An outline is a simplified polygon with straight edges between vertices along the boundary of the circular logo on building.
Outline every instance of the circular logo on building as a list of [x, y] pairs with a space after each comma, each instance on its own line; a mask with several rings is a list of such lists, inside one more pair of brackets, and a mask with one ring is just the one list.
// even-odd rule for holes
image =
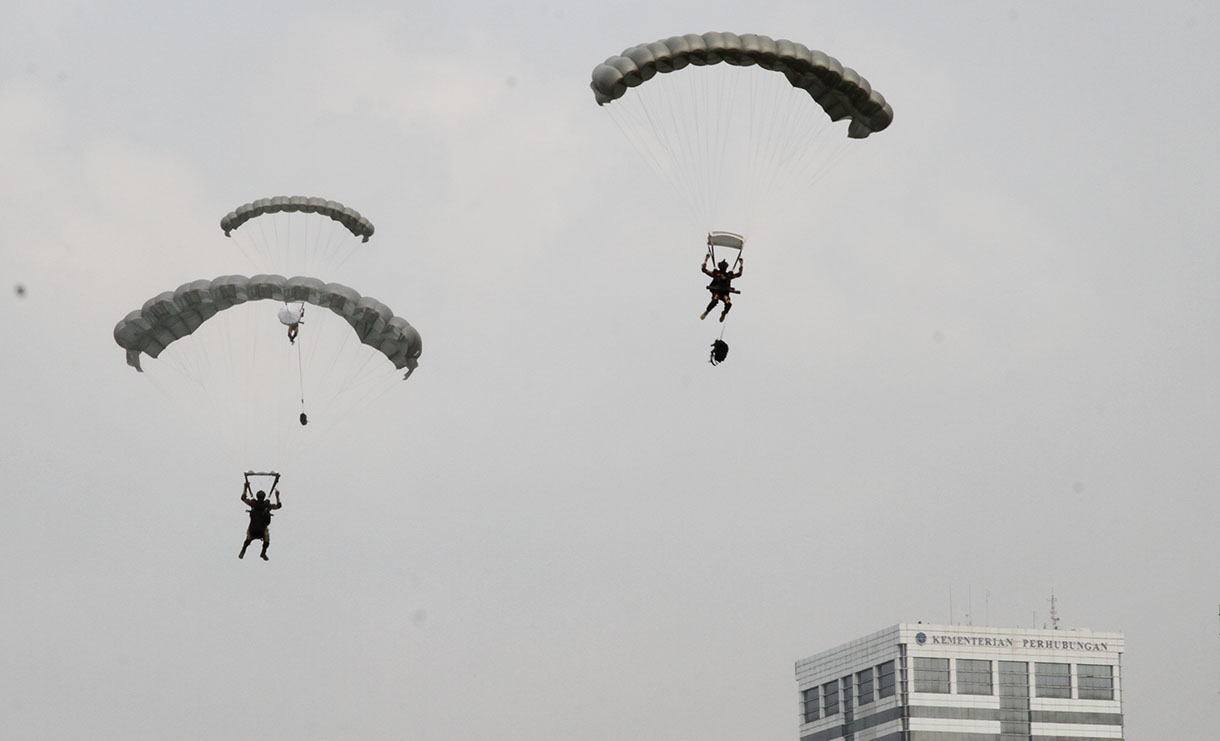
[[921, 645], [925, 644], [927, 639], [926, 634], [922, 632], [918, 632], [915, 637], [917, 644]]

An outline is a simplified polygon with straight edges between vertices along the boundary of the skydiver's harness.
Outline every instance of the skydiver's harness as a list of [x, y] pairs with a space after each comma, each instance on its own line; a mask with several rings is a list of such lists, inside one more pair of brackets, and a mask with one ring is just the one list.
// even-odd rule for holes
[[[715, 297], [725, 299], [732, 293], [740, 294], [740, 290], [732, 287], [731, 282], [736, 276], [734, 274], [741, 263], [744, 242], [744, 238], [739, 235], [726, 232], [709, 232], [707, 242], [707, 255], [706, 260], [711, 262], [715, 268], [711, 274], [712, 279], [706, 287]], [[735, 250], [736, 256], [731, 267], [726, 271], [722, 271], [719, 267], [716, 251], [717, 246], [721, 248], [722, 254], [720, 261], [724, 261], [723, 256], [723, 249]]]
[[[263, 534], [269, 526], [273, 514], [270, 509], [271, 503], [269, 499], [259, 500], [248, 501], [250, 520], [250, 532]], [[250, 476], [270, 476], [274, 477], [270, 490], [274, 492], [280, 478], [279, 472], [258, 472], [248, 471], [244, 473], [245, 478], [244, 493], [248, 494], [252, 491]]]
[[711, 283], [710, 281], [706, 288], [716, 297], [722, 299], [727, 298], [730, 293], [735, 293], [739, 294], [740, 290], [732, 287], [731, 282], [734, 276], [723, 273], [717, 268], [713, 271]]

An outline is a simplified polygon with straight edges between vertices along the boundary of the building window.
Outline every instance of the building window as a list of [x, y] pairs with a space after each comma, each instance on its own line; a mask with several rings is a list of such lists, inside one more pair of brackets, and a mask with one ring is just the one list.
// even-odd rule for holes
[[1066, 663], [1054, 663], [1036, 662], [1035, 667], [1035, 697], [1060, 698], [1071, 698], [1071, 686], [1070, 665]]
[[957, 687], [958, 694], [973, 695], [993, 695], [992, 671], [991, 662], [987, 660], [956, 659]]
[[876, 671], [877, 690], [878, 698], [882, 698], [893, 696], [895, 692], [895, 662], [891, 660], [877, 666]]
[[914, 659], [914, 692], [949, 693], [950, 687], [949, 658], [918, 658]]
[[802, 701], [803, 723], [809, 723], [818, 720], [819, 716], [819, 706], [818, 687], [813, 687], [802, 692]]
[[857, 704], [864, 705], [873, 702], [874, 698], [873, 691], [874, 682], [873, 677], [873, 669], [869, 668], [856, 673], [856, 682]]
[[1025, 698], [1027, 704], [1029, 695], [1028, 667], [1026, 662], [998, 661], [999, 693], [1002, 698]]
[[1078, 684], [1078, 699], [1114, 700], [1113, 675], [1113, 667], [1109, 665], [1100, 665], [1078, 664], [1077, 668]]
[[822, 685], [822, 692], [824, 717], [829, 717], [839, 712], [839, 701], [838, 684], [837, 680]]

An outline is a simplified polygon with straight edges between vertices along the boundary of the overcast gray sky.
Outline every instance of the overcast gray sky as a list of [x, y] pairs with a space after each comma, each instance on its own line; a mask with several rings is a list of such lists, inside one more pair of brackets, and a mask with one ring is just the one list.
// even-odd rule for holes
[[[796, 741], [794, 660], [903, 620], [1041, 626], [1054, 591], [1064, 625], [1125, 632], [1124, 695], [1128, 739], [1209, 739], [1220, 724], [1217, 555], [1220, 334], [1217, 234], [1220, 9], [1212, 3], [483, 2], [104, 3], [10, 0], [0, 32], [0, 337], [3, 363], [0, 439], [0, 711], [7, 738], [229, 738], [764, 739]], [[147, 297], [192, 279], [252, 271], [216, 224], [236, 204], [275, 194], [325, 195], [357, 208], [377, 225], [376, 237], [334, 277], [384, 301], [419, 328], [426, 346], [419, 371], [318, 446], [286, 465], [271, 562], [235, 558], [244, 530], [240, 468], [216, 441], [264, 434], [181, 404], [125, 365], [111, 329]], [[703, 322], [702, 235], [673, 204], [588, 91], [591, 67], [634, 43], [715, 29], [801, 40], [861, 71], [894, 105], [894, 125], [864, 142], [750, 245], [723, 366], [705, 362], [717, 328]]]

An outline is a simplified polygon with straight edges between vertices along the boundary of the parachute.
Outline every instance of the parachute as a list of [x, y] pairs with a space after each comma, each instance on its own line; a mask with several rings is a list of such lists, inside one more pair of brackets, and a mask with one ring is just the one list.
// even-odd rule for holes
[[127, 353], [127, 364], [142, 372], [140, 356], [145, 355], [155, 359], [171, 344], [192, 334], [217, 313], [250, 301], [269, 300], [306, 303], [330, 310], [348, 323], [360, 341], [381, 353], [399, 370], [407, 367], [406, 379], [417, 366], [422, 350], [420, 334], [404, 319], [398, 317], [383, 303], [340, 284], [324, 284], [320, 279], [305, 277], [286, 278], [276, 275], [258, 275], [251, 277], [231, 275], [187, 283], [149, 299], [141, 309], [130, 312], [114, 329], [114, 339]]
[[[362, 439], [359, 431], [372, 406], [391, 414], [393, 406], [382, 401], [417, 369], [423, 346], [418, 330], [382, 302], [339, 283], [326, 283], [314, 277], [261, 274], [252, 276], [232, 275], [189, 282], [154, 296], [114, 325], [113, 338], [125, 352], [128, 365], [146, 375], [150, 388], [160, 393], [175, 418], [215, 426], [220, 432], [200, 439], [216, 458], [247, 470], [253, 466], [288, 466], [309, 459], [323, 440], [333, 443]], [[286, 306], [309, 305], [299, 320], [300, 334], [290, 343], [278, 314]]]
[[728, 229], [733, 233], [753, 236], [784, 208], [811, 209], [811, 186], [835, 164], [852, 140], [862, 140], [891, 126], [894, 110], [865, 77], [826, 54], [796, 42], [761, 35], [715, 32], [677, 36], [631, 47], [593, 67], [590, 84], [594, 99], [675, 196], [675, 203], [690, 210], [692, 231], [705, 233]]
[[231, 232], [257, 216], [274, 213], [314, 213], [321, 214], [341, 224], [356, 237], [361, 237], [363, 242], [367, 243], [375, 231], [373, 224], [353, 209], [349, 208], [338, 202], [316, 197], [292, 196], [278, 196], [257, 200], [240, 206], [222, 218], [220, 225], [226, 237], [231, 237]]
[[604, 105], [622, 97], [629, 88], [636, 87], [660, 73], [669, 73], [693, 66], [713, 65], [721, 62], [737, 66], [756, 65], [766, 70], [782, 73], [793, 87], [805, 91], [834, 122], [848, 117], [852, 122], [847, 135], [853, 138], [864, 138], [889, 126], [893, 118], [893, 111], [879, 92], [872, 90], [867, 80], [850, 68], [845, 68], [834, 58], [795, 42], [774, 39], [761, 35], [712, 32], [700, 35], [690, 34], [632, 47], [594, 68], [591, 85], [598, 105]]
[[241, 251], [251, 260], [254, 272], [298, 272], [306, 274], [333, 273], [357, 252], [360, 246], [368, 242], [374, 233], [373, 223], [353, 209], [339, 202], [318, 197], [292, 196], [278, 196], [258, 200], [239, 206], [221, 219], [220, 226], [226, 237], [232, 238]]

